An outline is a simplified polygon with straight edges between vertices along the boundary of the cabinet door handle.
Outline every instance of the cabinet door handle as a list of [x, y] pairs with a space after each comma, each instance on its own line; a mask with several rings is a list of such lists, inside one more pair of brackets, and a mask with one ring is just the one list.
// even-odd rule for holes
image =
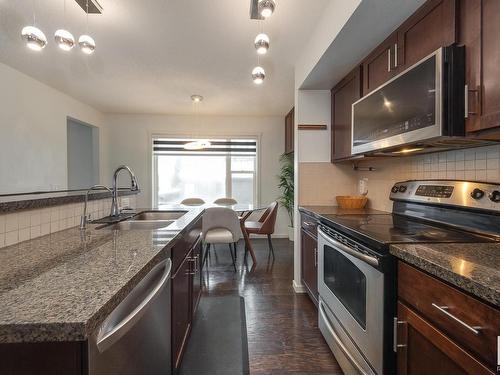
[[318, 253], [317, 248], [314, 248], [314, 266], [317, 267], [318, 263]]
[[387, 51], [388, 57], [388, 67], [387, 71], [390, 72], [391, 72], [391, 51], [390, 47]]
[[432, 306], [442, 313], [444, 314], [451, 319], [458, 323], [471, 332], [476, 335], [479, 335], [481, 328], [482, 327], [476, 326], [472, 326], [466, 323], [454, 315], [449, 312], [449, 307], [447, 306], [438, 306], [437, 304], [433, 303], [432, 302]]
[[398, 45], [399, 44], [395, 43], [394, 48], [394, 53], [395, 57], [394, 68], [397, 68], [398, 66]]

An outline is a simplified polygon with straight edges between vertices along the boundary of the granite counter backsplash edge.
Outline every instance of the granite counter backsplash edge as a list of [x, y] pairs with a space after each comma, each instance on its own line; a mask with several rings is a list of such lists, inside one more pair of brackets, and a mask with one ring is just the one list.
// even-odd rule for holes
[[[36, 198], [36, 195], [31, 199], [20, 200], [16, 201], [0, 202], [0, 215], [19, 211], [50, 207], [67, 204], [84, 202], [85, 198], [85, 192], [65, 196]], [[112, 193], [105, 191], [96, 193], [89, 194], [88, 201], [110, 198]], [[125, 189], [125, 190], [118, 190], [118, 196], [127, 196], [139, 194], [139, 191], [133, 191]]]

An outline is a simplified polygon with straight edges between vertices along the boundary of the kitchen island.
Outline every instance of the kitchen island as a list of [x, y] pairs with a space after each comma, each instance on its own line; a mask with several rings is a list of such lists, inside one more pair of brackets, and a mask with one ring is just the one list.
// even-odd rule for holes
[[[77, 228], [72, 228], [0, 249], [0, 374], [53, 373], [54, 369], [65, 369], [65, 373], [87, 374], [87, 342], [107, 317], [147, 274], [164, 259], [172, 258], [172, 300], [185, 307], [185, 311], [172, 308], [172, 352], [174, 367], [179, 364], [190, 329], [190, 325], [201, 290], [200, 270], [193, 267], [202, 265], [191, 260], [201, 258], [201, 217], [203, 210], [198, 208], [190, 208], [179, 218], [162, 228], [154, 229], [113, 230], [106, 226], [90, 225], [83, 231]], [[178, 295], [175, 289], [176, 284], [182, 293]], [[176, 281], [175, 277], [178, 270], [182, 271]], [[178, 326], [176, 319], [183, 321]]]

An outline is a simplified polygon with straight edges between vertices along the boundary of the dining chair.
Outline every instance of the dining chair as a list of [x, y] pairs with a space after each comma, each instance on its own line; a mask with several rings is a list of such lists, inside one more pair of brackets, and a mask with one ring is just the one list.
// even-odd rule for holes
[[181, 202], [182, 205], [193, 206], [199, 206], [205, 204], [205, 202], [203, 199], [199, 198], [185, 198], [187, 199], [183, 199]]
[[271, 236], [274, 232], [277, 215], [278, 207], [278, 202], [275, 201], [270, 204], [262, 215], [258, 221], [245, 221], [244, 225], [247, 232], [249, 236], [252, 234], [267, 235], [270, 253], [272, 254], [273, 258], [275, 257], [272, 243]]
[[214, 204], [223, 205], [234, 205], [238, 203], [234, 198], [224, 197], [226, 198], [221, 198], [217, 199], [213, 202]]
[[205, 264], [211, 245], [220, 244], [228, 244], [233, 263], [234, 269], [236, 273], [236, 259], [237, 243], [242, 237], [239, 219], [237, 213], [233, 210], [227, 207], [208, 207], [203, 214], [202, 223], [202, 238], [206, 246], [203, 261]]

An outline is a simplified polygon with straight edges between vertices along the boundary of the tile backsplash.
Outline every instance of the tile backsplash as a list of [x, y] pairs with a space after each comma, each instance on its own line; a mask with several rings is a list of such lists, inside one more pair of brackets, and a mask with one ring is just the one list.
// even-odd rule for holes
[[[83, 213], [84, 203], [73, 203], [63, 205], [17, 212], [6, 214], [0, 214], [0, 248], [45, 235], [80, 225], [80, 219]], [[109, 214], [111, 203], [111, 198], [88, 201], [87, 212], [93, 220]], [[136, 196], [119, 197], [120, 206], [136, 207]]]
[[388, 197], [389, 191], [393, 184], [398, 181], [413, 179], [455, 179], [460, 180], [483, 181], [495, 183], [500, 183], [500, 144], [486, 147], [451, 151], [407, 157], [375, 160], [368, 160], [359, 164], [363, 166], [371, 166], [376, 168], [374, 172], [357, 171], [357, 178], [368, 178], [368, 196], [372, 208], [388, 211], [392, 211], [392, 204]]

